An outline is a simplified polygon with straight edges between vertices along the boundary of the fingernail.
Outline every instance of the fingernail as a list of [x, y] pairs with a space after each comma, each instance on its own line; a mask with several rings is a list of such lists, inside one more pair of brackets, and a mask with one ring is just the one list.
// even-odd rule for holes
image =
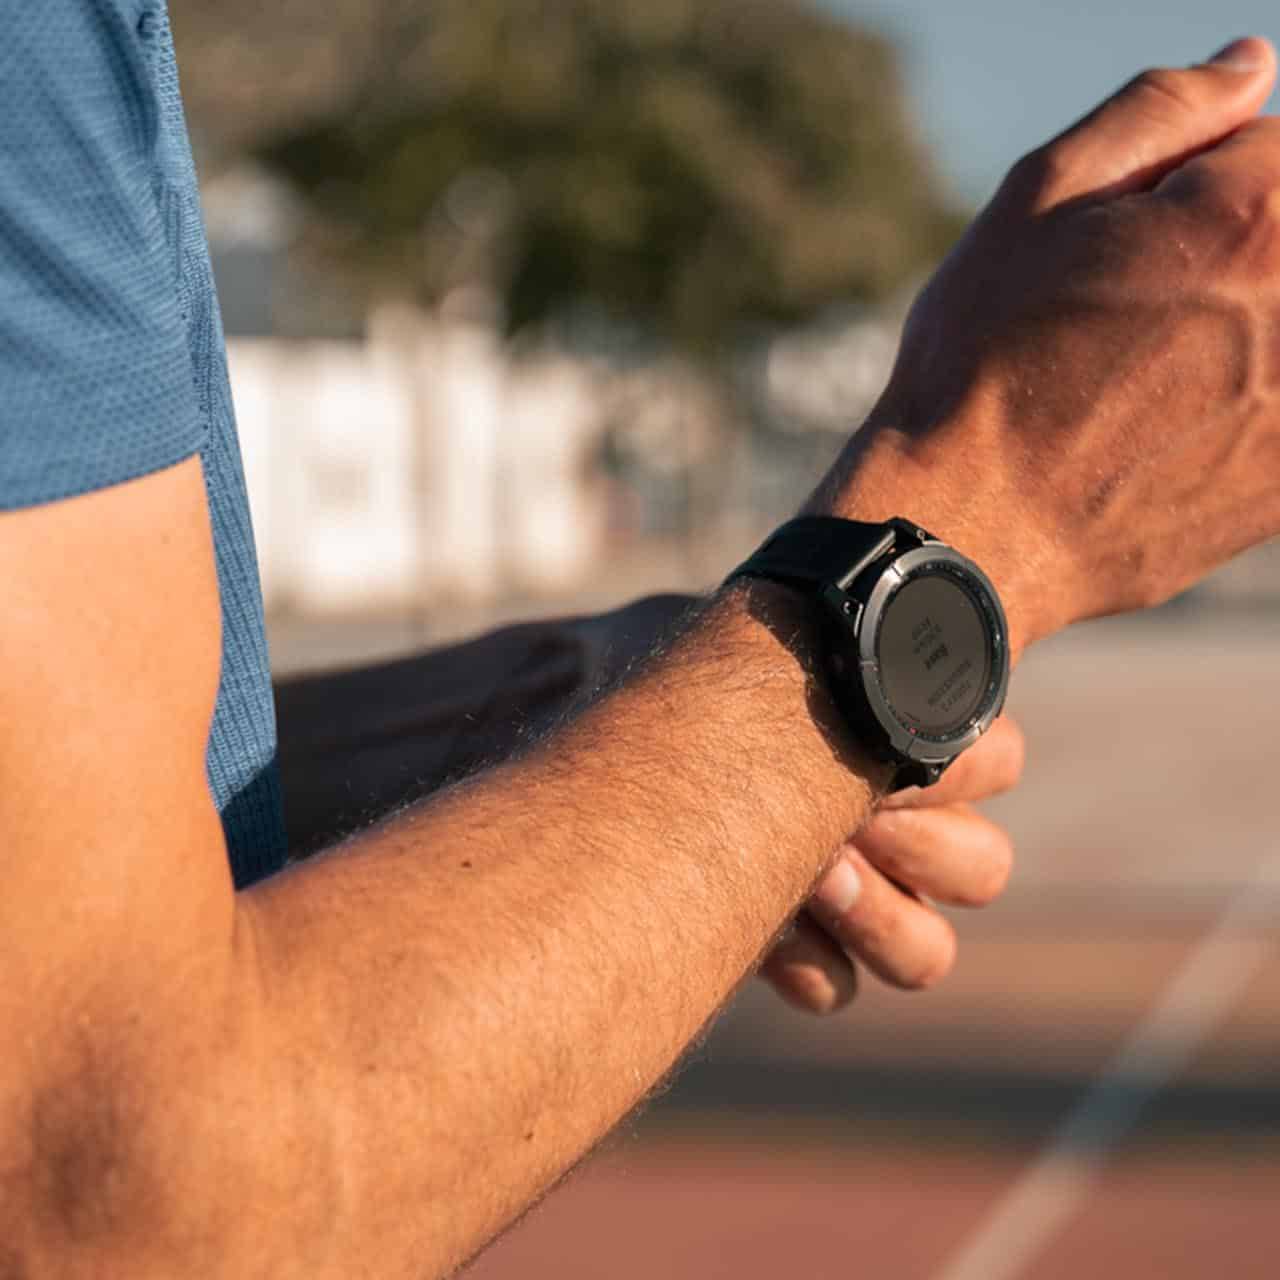
[[854, 868], [845, 858], [841, 857], [826, 876], [821, 888], [821, 896], [825, 905], [836, 915], [842, 915], [852, 908], [860, 895], [861, 889], [860, 877]]
[[1228, 43], [1208, 60], [1208, 65], [1241, 72], [1250, 72], [1261, 70], [1266, 64], [1266, 60], [1259, 56], [1256, 43], [1251, 37], [1243, 37]]

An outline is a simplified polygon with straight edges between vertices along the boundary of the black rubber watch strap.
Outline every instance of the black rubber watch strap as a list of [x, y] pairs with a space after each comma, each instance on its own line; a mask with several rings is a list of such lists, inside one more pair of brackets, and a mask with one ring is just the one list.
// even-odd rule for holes
[[[996, 592], [977, 566], [914, 523], [897, 517], [876, 525], [829, 517], [805, 516], [783, 525], [763, 546], [728, 577], [730, 582], [742, 577], [758, 577], [791, 586], [812, 601], [820, 626], [816, 649], [830, 693], [859, 748], [896, 767], [892, 788], [933, 784], [957, 756], [980, 737], [1000, 711], [1007, 682], [1006, 625]], [[955, 590], [967, 590], [987, 621], [992, 659], [1002, 664], [964, 722], [950, 735], [933, 737], [895, 712], [881, 679], [880, 628], [901, 588], [918, 574], [932, 576], [945, 573], [959, 577]]]
[[730, 581], [743, 576], [762, 577], [798, 587], [815, 596], [823, 587], [834, 583], [844, 590], [871, 564], [895, 548], [904, 535], [915, 537], [919, 531], [904, 521], [893, 520], [879, 525], [830, 517], [808, 516], [794, 519], [783, 526], [745, 562], [730, 575]]

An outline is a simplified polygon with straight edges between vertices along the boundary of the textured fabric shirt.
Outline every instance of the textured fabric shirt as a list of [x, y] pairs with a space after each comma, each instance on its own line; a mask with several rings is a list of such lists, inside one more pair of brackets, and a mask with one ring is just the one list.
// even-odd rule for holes
[[51, 502], [132, 480], [200, 454], [215, 544], [223, 629], [221, 679], [207, 753], [207, 778], [222, 820], [236, 882], [243, 886], [281, 867], [285, 857], [285, 834], [276, 761], [276, 731], [254, 543], [226, 370], [223, 337], [164, 0], [0, 0], [0, 511]]

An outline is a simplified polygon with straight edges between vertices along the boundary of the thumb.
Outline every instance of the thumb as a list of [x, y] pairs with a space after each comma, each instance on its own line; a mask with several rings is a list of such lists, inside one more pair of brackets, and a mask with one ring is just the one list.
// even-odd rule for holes
[[1270, 93], [1276, 78], [1276, 54], [1269, 42], [1258, 37], [1247, 37], [1231, 42], [1205, 63], [1184, 69], [1153, 69], [1144, 72], [1045, 148], [1041, 155], [1048, 180], [1038, 202], [1042, 208], [1084, 196], [1120, 195], [1149, 188], [1191, 156], [1221, 140], [1257, 114]]

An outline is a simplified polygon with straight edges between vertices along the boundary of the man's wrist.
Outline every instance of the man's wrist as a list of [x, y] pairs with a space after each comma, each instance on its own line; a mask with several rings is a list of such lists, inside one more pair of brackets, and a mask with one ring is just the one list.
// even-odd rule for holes
[[846, 719], [831, 697], [821, 659], [821, 642], [816, 603], [797, 589], [772, 580], [740, 576], [723, 586], [710, 604], [720, 620], [719, 624], [745, 639], [753, 651], [781, 673], [801, 673], [796, 688], [803, 696], [807, 715], [842, 764], [866, 782], [873, 803], [886, 793], [893, 778], [893, 766], [872, 756], [851, 733]]
[[1011, 661], [1016, 662], [1027, 645], [1064, 625], [1053, 606], [1060, 601], [1055, 591], [1048, 536], [1027, 537], [1027, 522], [1014, 494], [1001, 499], [994, 487], [986, 483], [980, 459], [972, 458], [962, 474], [902, 429], [870, 420], [857, 435], [806, 506], [805, 512], [875, 523], [903, 516], [975, 562], [994, 583], [1008, 619]]

